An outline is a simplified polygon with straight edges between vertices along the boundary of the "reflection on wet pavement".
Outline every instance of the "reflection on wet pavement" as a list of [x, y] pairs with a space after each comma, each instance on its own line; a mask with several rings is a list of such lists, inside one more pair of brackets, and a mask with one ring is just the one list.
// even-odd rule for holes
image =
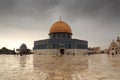
[[109, 56], [109, 57], [105, 54], [98, 54], [96, 55], [86, 56], [82, 55], [78, 55], [74, 56], [70, 55], [65, 55], [61, 57], [59, 57], [52, 55], [28, 55], [24, 56], [4, 55], [0, 55], [0, 80], [120, 80], [120, 58], [119, 60], [120, 54], [112, 56]]

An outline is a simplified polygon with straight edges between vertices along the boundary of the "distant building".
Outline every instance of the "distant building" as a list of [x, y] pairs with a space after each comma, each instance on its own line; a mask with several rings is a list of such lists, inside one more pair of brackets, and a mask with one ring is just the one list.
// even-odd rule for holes
[[23, 54], [30, 54], [30, 49], [27, 48], [26, 44], [22, 43], [24, 44], [21, 44], [20, 49], [17, 49], [18, 53], [22, 55]]
[[6, 48], [7, 47], [2, 47], [4, 48], [0, 49], [0, 54], [16, 54], [15, 50], [11, 50]]
[[88, 46], [88, 42], [84, 40], [76, 39], [72, 39], [72, 34], [73, 36], [70, 26], [65, 22], [60, 20], [60, 21], [55, 22], [51, 27], [50, 29], [49, 36], [51, 38], [42, 40], [34, 41], [34, 49], [33, 47], [34, 54], [59, 54], [57, 55], [62, 54], [78, 54], [87, 52]]
[[120, 38], [118, 36], [116, 41], [113, 40], [110, 45], [107, 51], [105, 52], [109, 52], [111, 54], [116, 54], [120, 53]]
[[88, 53], [99, 54], [100, 54], [100, 47], [95, 47], [91, 48], [92, 47], [88, 48]]

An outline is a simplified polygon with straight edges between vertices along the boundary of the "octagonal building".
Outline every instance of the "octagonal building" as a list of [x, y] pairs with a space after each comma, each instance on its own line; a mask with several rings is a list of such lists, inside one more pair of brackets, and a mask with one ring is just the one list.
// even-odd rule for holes
[[88, 42], [85, 40], [76, 39], [72, 39], [72, 31], [69, 25], [65, 22], [60, 20], [60, 21], [55, 22], [51, 27], [49, 31], [49, 39], [40, 40], [36, 41], [34, 41], [34, 49], [33, 47], [34, 54], [54, 54], [56, 55], [59, 54], [57, 55], [62, 54], [74, 54], [72, 53], [79, 54], [86, 53], [88, 48]]

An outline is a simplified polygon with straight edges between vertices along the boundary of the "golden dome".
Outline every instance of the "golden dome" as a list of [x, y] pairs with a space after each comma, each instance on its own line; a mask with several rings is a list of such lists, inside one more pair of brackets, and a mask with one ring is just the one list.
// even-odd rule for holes
[[71, 29], [69, 25], [63, 21], [57, 21], [59, 22], [55, 22], [50, 29], [50, 33], [48, 34], [60, 32], [71, 33], [72, 35], [71, 30]]

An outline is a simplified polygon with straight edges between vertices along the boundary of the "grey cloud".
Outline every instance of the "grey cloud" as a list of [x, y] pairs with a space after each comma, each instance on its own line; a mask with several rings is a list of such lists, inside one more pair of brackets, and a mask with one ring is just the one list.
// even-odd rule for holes
[[0, 16], [2, 16], [4, 14], [11, 13], [14, 7], [14, 0], [0, 0]]
[[59, 0], [0, 0], [0, 12], [6, 15], [6, 14], [10, 14], [16, 16], [36, 16], [34, 15], [38, 16], [38, 14], [43, 16], [45, 13], [45, 15], [49, 15], [49, 12], [46, 11], [48, 11], [59, 4]]
[[0, 0], [0, 8], [1, 10], [5, 9], [9, 9], [13, 8], [14, 4], [14, 0]]
[[[119, 26], [117, 25], [120, 25], [120, 0], [66, 0], [66, 2], [63, 0], [61, 2], [61, 7], [63, 11], [65, 16], [67, 17], [65, 18], [72, 18], [73, 21], [77, 21], [79, 19], [85, 19], [86, 17], [86, 20], [93, 20], [95, 24], [98, 23], [98, 25], [103, 25], [101, 26], [95, 26], [93, 27], [100, 28], [98, 27], [105, 28], [107, 29], [105, 30], [110, 30], [108, 29], [112, 30], [113, 28], [114, 27], [115, 30], [119, 29]], [[113, 26], [111, 25], [115, 25]]]
[[111, 18], [109, 17], [113, 18], [117, 19], [115, 18], [120, 18], [120, 0], [73, 0], [75, 1], [71, 0], [66, 0], [66, 3], [64, 0], [60, 1], [62, 2], [61, 7], [63, 8], [63, 12], [66, 13], [66, 16], [73, 16], [73, 14], [75, 18], [80, 18], [81, 16], [98, 17], [98, 18], [101, 17], [106, 18], [104, 17], [109, 18]]
[[[104, 16], [102, 17], [106, 16], [106, 18], [109, 17], [116, 18], [120, 17], [120, 0], [0, 0], [0, 12], [7, 14], [11, 14], [10, 13], [13, 15], [20, 16], [24, 16], [22, 17], [26, 16], [31, 17], [29, 16], [37, 17], [41, 15], [42, 16], [49, 16], [56, 12], [55, 10], [56, 6], [65, 16], [75, 16], [73, 17], [78, 18], [80, 16], [86, 16], [99, 17]], [[51, 8], [52, 10], [50, 13]], [[53, 11], [55, 12], [52, 12]]]
[[[40, 25], [39, 24], [44, 22], [41, 21], [47, 20], [45, 19], [52, 15], [53, 11], [52, 13], [53, 10], [51, 9], [54, 9], [58, 4], [59, 6], [59, 0], [0, 0], [0, 23], [2, 26], [0, 26], [0, 27], [5, 29], [6, 28], [12, 28], [25, 29], [29, 27], [29, 30], [30, 29], [37, 28], [36, 25]], [[8, 25], [4, 27], [3, 26], [4, 26], [4, 25]], [[33, 26], [34, 24], [35, 26]], [[28, 26], [32, 26], [30, 27]]]
[[[39, 22], [43, 23], [44, 22], [49, 22], [48, 19], [48, 17], [50, 17], [54, 15], [55, 14], [61, 14], [63, 15], [59, 15], [64, 17], [67, 19], [71, 19], [72, 21], [76, 21], [79, 19], [85, 18], [89, 20], [90, 19], [96, 22], [99, 22], [99, 24], [103, 24], [105, 26], [100, 26], [102, 27], [106, 26], [113, 27], [112, 25], [117, 24], [117, 26], [115, 25], [116, 29], [118, 29], [118, 27], [120, 19], [120, 0], [0, 0], [0, 13], [2, 13], [2, 15], [0, 15], [0, 23], [4, 25], [9, 24], [7, 25], [12, 24], [13, 26], [11, 27], [16, 28], [14, 27], [24, 29], [25, 27], [28, 28], [31, 24], [31, 23], [39, 25]], [[32, 25], [29, 29], [38, 28], [38, 27]], [[12, 26], [6, 26], [7, 28]], [[22, 27], [17, 27], [17, 25], [20, 26]], [[57, 12], [56, 10], [57, 7]]]

